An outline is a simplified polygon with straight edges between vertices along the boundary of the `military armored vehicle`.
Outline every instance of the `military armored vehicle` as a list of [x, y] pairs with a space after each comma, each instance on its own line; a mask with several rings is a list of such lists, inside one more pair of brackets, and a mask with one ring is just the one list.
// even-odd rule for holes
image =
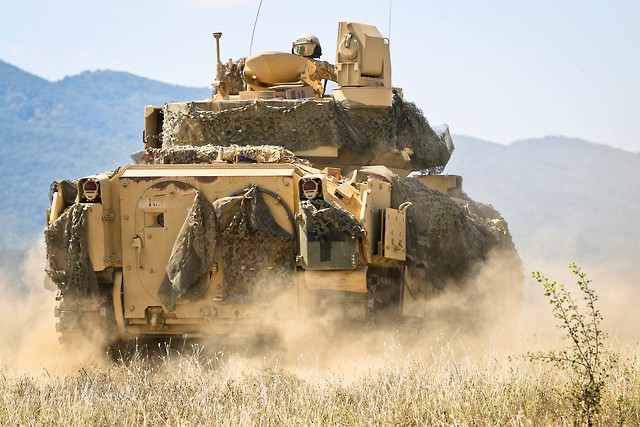
[[[303, 35], [293, 43], [292, 52], [266, 52], [223, 64], [218, 56], [217, 74], [211, 99], [145, 107], [144, 150], [133, 156], [138, 162], [113, 171], [52, 184], [46, 234], [49, 276], [56, 289], [58, 327], [63, 341], [70, 344], [76, 338], [118, 340], [139, 337], [196, 337], [231, 334], [272, 334], [303, 316], [364, 324], [424, 315], [426, 299], [450, 286], [462, 286], [492, 252], [512, 261], [518, 274], [520, 264], [504, 219], [489, 206], [471, 201], [461, 189], [462, 177], [440, 175], [454, 148], [447, 128], [433, 129], [416, 106], [404, 100], [402, 90], [392, 86], [389, 43], [374, 26], [352, 22], [339, 22], [335, 64], [318, 60], [322, 50], [315, 36]], [[338, 85], [327, 95], [327, 80]], [[517, 279], [512, 288], [518, 293]]]

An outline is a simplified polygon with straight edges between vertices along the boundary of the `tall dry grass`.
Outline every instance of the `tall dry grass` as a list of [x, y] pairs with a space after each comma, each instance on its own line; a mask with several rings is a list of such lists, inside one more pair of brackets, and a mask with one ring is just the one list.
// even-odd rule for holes
[[[439, 347], [426, 348], [421, 354], [404, 354], [398, 345], [388, 346], [387, 351], [371, 363], [343, 363], [341, 368], [322, 364], [313, 353], [284, 361], [281, 354], [250, 358], [223, 352], [207, 354], [204, 347], [185, 348], [181, 353], [164, 349], [151, 356], [141, 356], [139, 352], [126, 361], [109, 362], [101, 359], [89, 360], [72, 369], [46, 369], [27, 371], [3, 367], [0, 379], [0, 425], [203, 425], [325, 425], [329, 424], [348, 425], [573, 425], [576, 413], [566, 392], [572, 380], [570, 373], [556, 370], [549, 365], [519, 357], [489, 356], [461, 356], [447, 343]], [[621, 361], [610, 373], [599, 421], [604, 425], [640, 425], [640, 353], [637, 347], [620, 348]]]
[[[565, 343], [559, 339], [546, 300], [529, 295], [522, 314], [522, 334], [490, 327], [491, 342], [473, 329], [446, 337], [438, 325], [431, 325], [430, 335], [421, 335], [417, 343], [401, 345], [398, 335], [353, 333], [342, 340], [311, 335], [307, 324], [290, 332], [285, 353], [270, 349], [250, 354], [235, 350], [211, 350], [207, 343], [199, 347], [160, 348], [149, 356], [142, 352], [116, 362], [87, 353], [71, 354], [59, 348], [53, 326], [52, 295], [42, 289], [43, 272], [41, 243], [15, 275], [0, 268], [0, 285], [4, 298], [0, 303], [0, 425], [320, 425], [332, 424], [343, 425], [573, 425], [577, 414], [568, 391], [573, 382], [572, 373], [520, 356], [528, 351], [561, 348]], [[613, 287], [608, 282], [606, 290], [609, 304], [603, 317], [610, 322], [608, 328], [629, 345], [607, 341], [608, 349], [618, 353], [618, 364], [609, 372], [599, 420], [603, 425], [640, 425], [640, 353], [633, 313], [628, 309], [638, 297], [637, 286]], [[439, 313], [448, 314], [449, 305], [441, 304]]]

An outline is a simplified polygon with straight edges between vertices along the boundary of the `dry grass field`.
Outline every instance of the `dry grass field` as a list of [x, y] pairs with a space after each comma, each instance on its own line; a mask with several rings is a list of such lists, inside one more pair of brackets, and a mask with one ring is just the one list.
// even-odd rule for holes
[[[406, 353], [398, 343], [381, 343], [381, 352], [356, 355], [318, 354], [311, 350], [291, 358], [277, 352], [267, 356], [249, 356], [221, 351], [207, 354], [206, 347], [186, 347], [179, 351], [161, 348], [143, 357], [139, 352], [126, 360], [108, 361], [102, 358], [91, 358], [70, 365], [61, 358], [58, 366], [35, 369], [3, 367], [0, 377], [0, 425], [385, 425], [573, 425], [580, 418], [567, 391], [572, 383], [571, 373], [526, 358], [498, 356], [487, 349], [487, 356], [466, 354], [452, 343], [436, 340], [435, 346], [417, 346]], [[598, 421], [603, 425], [640, 425], [640, 353], [636, 346], [619, 349], [620, 361], [610, 374], [604, 393], [602, 409]]]
[[[567, 340], [561, 340], [548, 304], [537, 287], [533, 296], [529, 295], [520, 317], [520, 326], [503, 323], [482, 332], [459, 329], [460, 318], [447, 325], [433, 325], [417, 337], [393, 330], [355, 333], [341, 337], [313, 336], [305, 326], [279, 345], [260, 349], [237, 342], [232, 345], [173, 343], [172, 348], [150, 346], [116, 360], [104, 357], [98, 349], [85, 349], [72, 353], [59, 347], [55, 331], [52, 294], [41, 289], [43, 270], [36, 256], [36, 262], [24, 269], [22, 283], [35, 285], [22, 291], [14, 286], [16, 280], [0, 271], [4, 299], [0, 300], [0, 425], [440, 425], [562, 425], [587, 424], [570, 392], [577, 379], [577, 373], [524, 357], [528, 352], [567, 348]], [[613, 285], [602, 286], [604, 327], [609, 334], [605, 350], [617, 354], [617, 363], [609, 369], [596, 422], [602, 425], [640, 425], [640, 349], [634, 324], [629, 321], [630, 312], [620, 308], [620, 302], [636, 300], [637, 292], [613, 292]]]

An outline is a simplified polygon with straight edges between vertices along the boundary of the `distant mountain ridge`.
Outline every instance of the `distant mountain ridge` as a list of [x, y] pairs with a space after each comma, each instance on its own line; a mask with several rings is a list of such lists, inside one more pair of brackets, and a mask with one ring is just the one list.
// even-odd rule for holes
[[[140, 149], [144, 105], [206, 98], [210, 96], [210, 88], [192, 88], [169, 85], [123, 72], [93, 71], [50, 82], [0, 60], [0, 201], [0, 249], [24, 249], [43, 231], [49, 184], [55, 179], [79, 177], [115, 168], [130, 162], [129, 154]], [[578, 139], [554, 136], [517, 141], [507, 146], [462, 135], [454, 135], [455, 151], [444, 173], [463, 175], [463, 189], [475, 200], [491, 204], [500, 211], [508, 222], [517, 247], [526, 258], [540, 253], [570, 262], [581, 258], [592, 260], [607, 257], [629, 260], [640, 256], [640, 185], [640, 155]]]
[[495, 144], [458, 134], [454, 139], [456, 150], [444, 173], [462, 174], [464, 180], [463, 187], [471, 197], [493, 204], [507, 220], [517, 245], [528, 254], [542, 253], [551, 258], [561, 257], [569, 261], [579, 259], [625, 258], [640, 255], [640, 185], [640, 154], [622, 150], [573, 138], [555, 136], [517, 141], [509, 145]]

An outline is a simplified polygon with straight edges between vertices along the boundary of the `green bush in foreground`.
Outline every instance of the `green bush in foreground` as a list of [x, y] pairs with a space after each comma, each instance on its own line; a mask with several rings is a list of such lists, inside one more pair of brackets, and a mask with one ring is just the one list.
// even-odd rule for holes
[[586, 417], [587, 424], [591, 426], [600, 412], [602, 404], [603, 393], [610, 370], [615, 363], [615, 358], [604, 351], [604, 341], [606, 335], [601, 328], [602, 315], [595, 305], [599, 298], [591, 286], [591, 282], [576, 264], [572, 263], [569, 267], [578, 278], [577, 283], [582, 294], [582, 306], [573, 297], [563, 284], [551, 281], [537, 272], [532, 273], [534, 279], [541, 283], [552, 307], [553, 314], [559, 322], [557, 326], [563, 333], [562, 338], [569, 341], [569, 348], [565, 350], [536, 353], [529, 353], [528, 357], [533, 360], [540, 360], [551, 363], [560, 368], [572, 370], [576, 374], [571, 385], [574, 407], [579, 415], [577, 423]]

